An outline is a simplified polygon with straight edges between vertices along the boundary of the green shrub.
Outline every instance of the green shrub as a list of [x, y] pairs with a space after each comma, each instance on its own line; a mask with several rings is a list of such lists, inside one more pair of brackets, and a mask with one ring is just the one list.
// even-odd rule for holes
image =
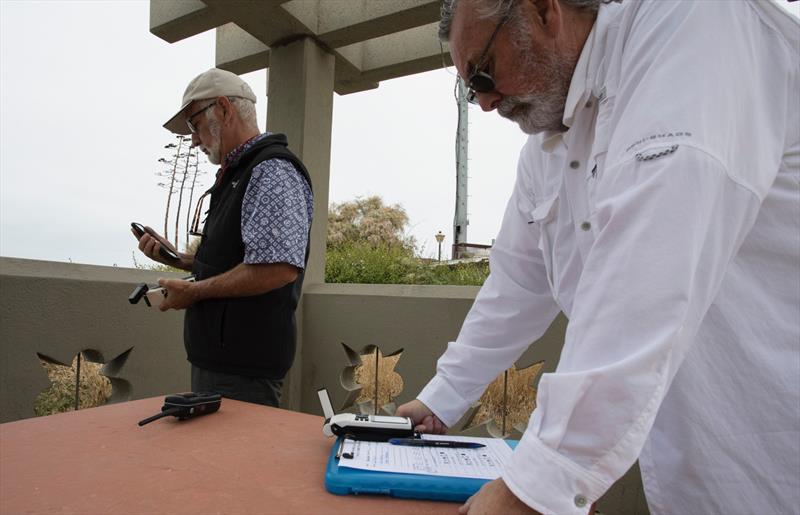
[[412, 251], [398, 246], [387, 246], [373, 247], [368, 244], [348, 244], [328, 249], [326, 257], [326, 282], [335, 283], [399, 284], [406, 283], [405, 277], [414, 272], [417, 265]]
[[469, 285], [482, 286], [489, 273], [489, 268], [488, 261], [472, 262], [452, 264], [428, 264], [420, 263], [418, 271], [416, 275], [410, 278], [409, 284], [461, 285]]
[[412, 248], [396, 246], [373, 247], [368, 242], [328, 247], [326, 257], [325, 281], [330, 283], [395, 284], [482, 285], [488, 275], [488, 262], [462, 263], [451, 265], [435, 263], [415, 257]]

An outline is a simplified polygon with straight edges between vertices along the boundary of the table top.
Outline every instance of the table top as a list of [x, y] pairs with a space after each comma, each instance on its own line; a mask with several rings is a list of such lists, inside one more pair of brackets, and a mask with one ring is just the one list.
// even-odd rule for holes
[[333, 440], [322, 436], [322, 417], [224, 399], [219, 412], [182, 422], [170, 416], [139, 428], [136, 422], [160, 411], [163, 396], [50, 416], [0, 424], [0, 514], [34, 513], [127, 514], [137, 513], [202, 514], [322, 514], [457, 513], [458, 504], [374, 496], [336, 496], [324, 489], [325, 468]]

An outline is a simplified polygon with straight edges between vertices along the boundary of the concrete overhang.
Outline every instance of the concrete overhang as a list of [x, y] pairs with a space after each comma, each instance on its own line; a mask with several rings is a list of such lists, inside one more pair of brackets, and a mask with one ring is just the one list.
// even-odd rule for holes
[[150, 0], [150, 32], [170, 43], [216, 28], [216, 66], [241, 74], [269, 67], [270, 48], [286, 44], [304, 37], [311, 37], [335, 56], [334, 90], [341, 95], [376, 88], [379, 81], [431, 70], [452, 63], [446, 46], [439, 43], [436, 32], [441, 0]]

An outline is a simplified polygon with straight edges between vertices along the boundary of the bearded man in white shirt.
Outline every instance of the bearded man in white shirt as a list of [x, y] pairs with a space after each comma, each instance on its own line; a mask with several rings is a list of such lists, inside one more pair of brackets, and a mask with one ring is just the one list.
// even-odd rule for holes
[[542, 335], [559, 310], [570, 319], [558, 368], [540, 379], [536, 409], [501, 478], [486, 485], [460, 509], [460, 513], [584, 513], [638, 459], [651, 513], [779, 514], [800, 512], [800, 69], [800, 25], [770, 2], [543, 0], [445, 0], [440, 32], [476, 103], [518, 123], [531, 136], [520, 154], [516, 184], [491, 256], [491, 272], [459, 334], [437, 363], [437, 374], [415, 399], [397, 409], [428, 432], [445, 432], [492, 381]]

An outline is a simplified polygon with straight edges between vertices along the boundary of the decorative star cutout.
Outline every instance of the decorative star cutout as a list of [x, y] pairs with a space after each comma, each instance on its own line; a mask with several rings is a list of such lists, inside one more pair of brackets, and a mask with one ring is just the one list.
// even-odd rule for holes
[[529, 418], [536, 405], [536, 390], [533, 386], [534, 381], [541, 372], [545, 361], [541, 361], [519, 370], [514, 366], [498, 376], [487, 388], [476, 405], [472, 407], [466, 416], [462, 417], [461, 434], [472, 434], [476, 435], [485, 432], [494, 437], [509, 438], [519, 438], [526, 427]]
[[[388, 414], [393, 414], [395, 409], [392, 399], [398, 395], [403, 390], [403, 379], [394, 369], [401, 356], [403, 349], [398, 350], [388, 355], [384, 356], [381, 350], [375, 345], [367, 345], [358, 353], [342, 342], [343, 348], [348, 358], [349, 364], [342, 372], [340, 378], [341, 384], [348, 393], [341, 408], [343, 410], [356, 405], [361, 413], [368, 414], [375, 414], [381, 412]], [[377, 410], [376, 407], [376, 385], [377, 389]]]
[[34, 412], [38, 416], [75, 410], [76, 379], [78, 367], [78, 359], [80, 355], [79, 409], [103, 405], [105, 402], [126, 399], [130, 389], [130, 384], [118, 376], [132, 348], [130, 348], [105, 364], [101, 353], [88, 349], [76, 354], [70, 365], [40, 353], [36, 353], [51, 383], [49, 387], [40, 393], [34, 404]]

